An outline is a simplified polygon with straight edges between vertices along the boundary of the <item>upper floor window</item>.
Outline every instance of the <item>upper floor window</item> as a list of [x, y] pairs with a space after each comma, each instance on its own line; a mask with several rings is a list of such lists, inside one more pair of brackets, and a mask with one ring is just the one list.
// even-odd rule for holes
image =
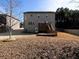
[[40, 14], [37, 14], [37, 17], [40, 18]]
[[40, 16], [37, 17], [40, 18]]
[[45, 17], [48, 18], [48, 16]]
[[31, 14], [30, 16], [32, 17], [34, 15]]

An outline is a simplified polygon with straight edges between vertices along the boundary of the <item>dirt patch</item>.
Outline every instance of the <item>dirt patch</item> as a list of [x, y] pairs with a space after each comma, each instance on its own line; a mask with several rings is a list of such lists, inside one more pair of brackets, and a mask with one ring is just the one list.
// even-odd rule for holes
[[33, 35], [29, 36], [31, 35], [27, 36], [20, 36], [22, 37], [18, 36], [15, 41], [9, 42], [0, 42], [0, 59], [78, 59], [79, 55], [79, 41], [78, 37], [74, 36], [73, 38], [73, 35], [62, 33], [58, 33], [58, 36], [56, 37], [39, 36]]

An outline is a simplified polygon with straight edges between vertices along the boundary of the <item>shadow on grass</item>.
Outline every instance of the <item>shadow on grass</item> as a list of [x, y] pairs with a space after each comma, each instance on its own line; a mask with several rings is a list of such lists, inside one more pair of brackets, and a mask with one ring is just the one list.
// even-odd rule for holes
[[[24, 32], [23, 30], [13, 30], [12, 33], [12, 35], [34, 35], [35, 33]], [[9, 32], [2, 32], [1, 31], [0, 36], [6, 36], [10, 35]]]

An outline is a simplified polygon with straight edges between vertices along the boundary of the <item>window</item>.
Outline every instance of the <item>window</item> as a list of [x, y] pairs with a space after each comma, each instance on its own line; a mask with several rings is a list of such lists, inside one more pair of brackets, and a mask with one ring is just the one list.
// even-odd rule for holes
[[32, 22], [27, 23], [30, 25], [32, 25]]
[[37, 17], [40, 18], [40, 16]]
[[47, 15], [46, 18], [48, 17]]
[[34, 22], [30, 22], [27, 24], [31, 25], [34, 25]]
[[40, 18], [40, 14], [37, 14], [37, 17]]
[[32, 17], [34, 15], [29, 15]]

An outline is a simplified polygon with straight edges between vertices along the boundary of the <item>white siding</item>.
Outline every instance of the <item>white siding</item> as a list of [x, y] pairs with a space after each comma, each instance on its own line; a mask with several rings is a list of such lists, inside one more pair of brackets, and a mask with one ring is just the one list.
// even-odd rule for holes
[[[16, 18], [11, 18], [11, 25], [13, 30], [18, 29], [20, 28], [20, 24], [19, 20], [14, 19]], [[6, 26], [9, 27], [10, 25], [10, 17], [8, 15], [6, 18], [6, 24], [7, 22]]]

